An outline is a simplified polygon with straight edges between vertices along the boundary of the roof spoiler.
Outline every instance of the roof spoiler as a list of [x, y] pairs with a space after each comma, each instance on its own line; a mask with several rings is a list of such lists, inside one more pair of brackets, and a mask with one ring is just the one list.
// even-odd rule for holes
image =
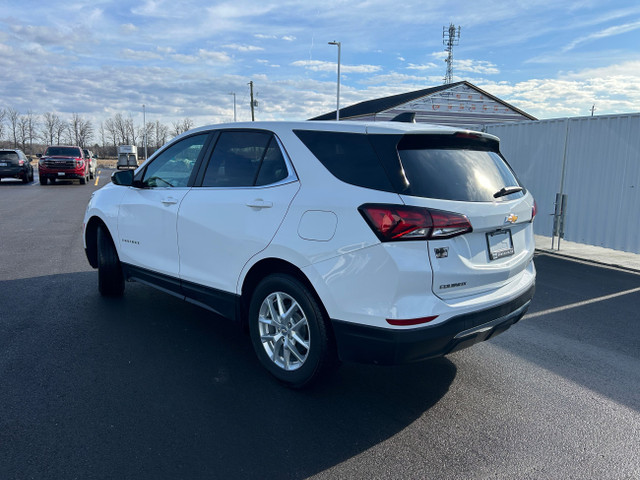
[[414, 112], [402, 112], [390, 120], [394, 122], [416, 123], [415, 116], [416, 118], [416, 113]]

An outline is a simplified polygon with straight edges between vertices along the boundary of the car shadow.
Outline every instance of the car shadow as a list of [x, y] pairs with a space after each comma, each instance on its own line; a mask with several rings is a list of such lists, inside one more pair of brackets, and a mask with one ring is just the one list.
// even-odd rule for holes
[[605, 268], [598, 265], [575, 261], [541, 253], [535, 259], [537, 270], [536, 292], [529, 311], [521, 321], [506, 334], [491, 340], [492, 345], [514, 354], [547, 370], [586, 387], [591, 390], [640, 412], [640, 338], [638, 305], [640, 281], [640, 274]]
[[[0, 392], [3, 415], [0, 427], [0, 461], [7, 475], [43, 478], [99, 477], [116, 478], [305, 478], [335, 466], [394, 436], [423, 416], [446, 395], [456, 375], [456, 366], [446, 358], [400, 367], [385, 367], [345, 364], [331, 377], [309, 389], [298, 391], [283, 387], [260, 367], [246, 334], [231, 323], [204, 310], [146, 286], [128, 283], [124, 298], [102, 298], [97, 291], [97, 274], [93, 271], [0, 282], [0, 311], [12, 312], [0, 321], [0, 346], [4, 387]], [[29, 302], [15, 304], [11, 292], [29, 290]]]

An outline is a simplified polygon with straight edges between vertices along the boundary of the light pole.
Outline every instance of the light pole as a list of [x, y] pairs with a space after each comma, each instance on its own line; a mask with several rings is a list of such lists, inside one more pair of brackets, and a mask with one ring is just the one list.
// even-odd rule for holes
[[238, 121], [237, 120], [236, 111], [236, 94], [235, 92], [231, 92], [228, 94], [233, 95], [233, 99], [234, 115], [234, 122]]
[[144, 135], [144, 148], [145, 162], [147, 159], [147, 136], [146, 115], [146, 111], [144, 103], [143, 105], [143, 125], [144, 131], [143, 129]]
[[334, 42], [328, 42], [329, 45], [336, 45], [338, 48], [338, 53], [337, 76], [337, 99], [336, 116], [336, 120], [339, 121], [340, 97], [340, 81], [341, 47], [341, 42], [332, 41]]

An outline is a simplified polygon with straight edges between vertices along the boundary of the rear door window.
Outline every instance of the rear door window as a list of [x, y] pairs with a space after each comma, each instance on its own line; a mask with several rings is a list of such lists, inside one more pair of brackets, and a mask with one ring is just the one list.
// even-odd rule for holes
[[222, 131], [217, 142], [206, 170], [202, 184], [203, 187], [240, 187], [263, 186], [273, 184], [287, 178], [288, 173], [284, 157], [275, 138], [271, 133], [263, 131]]

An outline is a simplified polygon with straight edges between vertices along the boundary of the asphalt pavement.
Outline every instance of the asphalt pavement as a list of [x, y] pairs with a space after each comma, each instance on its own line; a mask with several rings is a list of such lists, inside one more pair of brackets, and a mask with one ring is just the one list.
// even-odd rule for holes
[[333, 377], [309, 390], [295, 391], [283, 388], [262, 370], [243, 331], [208, 312], [141, 284], [128, 283], [123, 299], [105, 299], [97, 293], [97, 274], [87, 263], [82, 246], [82, 217], [91, 192], [108, 181], [109, 171], [104, 170], [97, 185], [0, 183], [0, 479], [213, 479], [248, 478], [273, 479], [409, 479], [635, 479], [640, 478], [640, 275], [633, 272], [539, 252], [536, 257], [538, 276], [536, 295], [527, 317], [500, 336], [444, 358], [408, 366], [390, 367], [344, 364]]

